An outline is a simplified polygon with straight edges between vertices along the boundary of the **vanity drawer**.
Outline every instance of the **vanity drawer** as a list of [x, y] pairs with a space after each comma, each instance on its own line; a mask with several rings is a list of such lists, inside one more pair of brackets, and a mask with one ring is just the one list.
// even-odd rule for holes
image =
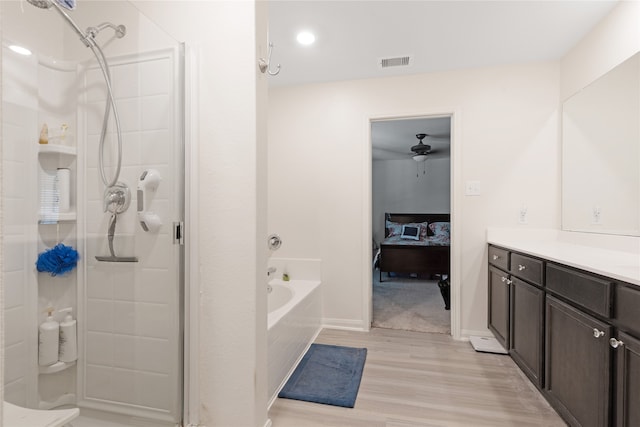
[[543, 261], [516, 253], [511, 253], [510, 272], [516, 276], [537, 285], [542, 286], [543, 282]]
[[612, 282], [598, 277], [556, 265], [548, 263], [546, 267], [546, 288], [565, 298], [596, 313], [606, 317], [611, 317]]
[[638, 337], [640, 337], [640, 289], [638, 286], [617, 284], [615, 288], [615, 317], [617, 320], [618, 325], [632, 333]]
[[509, 267], [509, 251], [493, 246], [489, 246], [488, 255], [489, 263], [493, 265], [506, 271]]

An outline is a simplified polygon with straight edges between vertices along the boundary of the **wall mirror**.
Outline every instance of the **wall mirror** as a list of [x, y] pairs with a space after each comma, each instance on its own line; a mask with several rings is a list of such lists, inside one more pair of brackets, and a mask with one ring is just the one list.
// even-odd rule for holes
[[639, 52], [564, 102], [562, 123], [562, 230], [610, 234], [640, 236], [640, 54]]

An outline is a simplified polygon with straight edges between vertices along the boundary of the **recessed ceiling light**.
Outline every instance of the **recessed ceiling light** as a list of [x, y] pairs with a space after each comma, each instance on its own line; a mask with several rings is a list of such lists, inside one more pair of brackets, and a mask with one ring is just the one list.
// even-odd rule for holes
[[297, 37], [297, 41], [301, 44], [304, 45], [308, 45], [313, 44], [315, 40], [315, 36], [311, 32], [305, 31], [298, 33]]
[[9, 49], [18, 54], [28, 56], [32, 54], [32, 52], [28, 49], [21, 46], [15, 45], [11, 45], [10, 44]]

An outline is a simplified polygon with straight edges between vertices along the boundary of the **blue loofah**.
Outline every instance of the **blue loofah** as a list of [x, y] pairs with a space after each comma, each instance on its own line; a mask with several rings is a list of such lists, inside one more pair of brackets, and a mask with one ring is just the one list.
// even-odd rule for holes
[[69, 272], [75, 268], [79, 259], [79, 253], [73, 248], [60, 243], [54, 247], [40, 254], [36, 263], [37, 270], [40, 272], [49, 272], [53, 276]]

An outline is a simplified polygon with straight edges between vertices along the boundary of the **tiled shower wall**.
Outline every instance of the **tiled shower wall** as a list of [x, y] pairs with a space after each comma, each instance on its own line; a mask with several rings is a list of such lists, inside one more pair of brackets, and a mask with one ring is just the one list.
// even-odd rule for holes
[[[123, 167], [120, 180], [127, 183], [131, 190], [131, 204], [127, 212], [119, 216], [116, 229], [116, 254], [139, 257], [139, 263], [99, 263], [94, 256], [108, 254], [106, 235], [109, 215], [103, 212], [103, 186], [98, 173], [98, 141], [106, 97], [103, 76], [98, 68], [80, 69], [80, 80], [74, 73], [59, 73], [41, 65], [36, 57], [20, 57], [5, 50], [3, 58], [3, 110], [4, 274], [6, 289], [5, 300], [5, 399], [19, 405], [37, 407], [43, 390], [53, 400], [57, 394], [77, 393], [79, 405], [172, 422], [180, 418], [180, 383], [181, 379], [179, 310], [181, 299], [179, 289], [179, 247], [173, 243], [173, 222], [181, 219], [182, 175], [182, 142], [179, 136], [178, 53], [172, 49], [141, 55], [111, 58], [112, 80], [123, 130]], [[75, 207], [78, 211], [77, 222], [38, 226], [38, 135], [43, 122], [70, 124], [74, 142], [78, 145]], [[39, 308], [57, 295], [56, 308], [72, 304], [78, 317], [79, 365], [59, 374], [42, 376], [37, 373], [37, 324], [45, 319]], [[36, 255], [57, 240], [77, 247], [81, 254], [81, 264], [71, 276], [52, 278], [35, 272]], [[147, 195], [146, 206], [161, 218], [163, 225], [158, 233], [145, 233], [139, 225], [136, 214], [137, 182], [143, 170], [154, 168], [163, 176], [158, 190]], [[106, 164], [114, 165], [113, 144], [115, 138], [112, 115]]]
[[[57, 154], [40, 158], [38, 140], [41, 127], [45, 123], [52, 127], [58, 127], [65, 122], [72, 130], [76, 123], [76, 64], [36, 56], [21, 56], [4, 48], [3, 53], [3, 180], [4, 214], [3, 218], [5, 262], [3, 268], [6, 290], [5, 309], [5, 399], [19, 405], [37, 407], [53, 395], [53, 401], [62, 394], [75, 392], [74, 372], [70, 371], [53, 375], [38, 375], [38, 324], [45, 320], [44, 308], [50, 305], [56, 310], [76, 306], [77, 271], [53, 278], [46, 273], [36, 273], [35, 262], [39, 253], [60, 243], [76, 246], [76, 222], [46, 225], [38, 223], [39, 193], [38, 174], [41, 167], [52, 167], [55, 173], [56, 163], [75, 167], [75, 157], [60, 159]], [[56, 312], [53, 317], [61, 321], [63, 316]], [[53, 390], [50, 396], [47, 389]]]
[[[115, 255], [139, 257], [137, 263], [97, 262], [95, 255], [109, 255], [106, 236], [110, 214], [103, 211], [103, 185], [98, 173], [98, 143], [106, 94], [101, 69], [91, 68], [86, 71], [84, 92], [86, 96], [84, 130], [86, 142], [86, 165], [84, 178], [86, 235], [86, 284], [83, 307], [85, 352], [81, 368], [81, 405], [129, 414], [171, 420], [179, 420], [180, 370], [179, 312], [180, 303], [179, 281], [179, 247], [173, 243], [173, 221], [180, 220], [181, 180], [181, 142], [179, 138], [176, 80], [176, 51], [168, 50], [147, 54], [110, 59], [112, 81], [122, 128], [123, 160], [120, 181], [129, 185], [132, 201], [127, 211], [117, 217], [115, 242]], [[145, 196], [145, 206], [161, 218], [163, 225], [158, 233], [144, 232], [137, 218], [137, 184], [142, 173], [149, 168], [157, 170], [162, 178], [159, 187]], [[115, 164], [113, 149], [104, 153], [108, 165]], [[113, 124], [108, 138], [116, 141]], [[114, 176], [112, 167], [106, 175]]]
[[3, 272], [5, 287], [4, 310], [4, 348], [5, 356], [4, 399], [12, 403], [22, 405], [34, 403], [35, 391], [34, 360], [28, 356], [36, 351], [34, 337], [37, 341], [36, 308], [36, 291], [33, 273], [28, 267], [35, 251], [33, 245], [37, 218], [33, 203], [28, 199], [35, 186], [36, 167], [28, 161], [35, 158], [35, 147], [37, 143], [38, 109], [37, 87], [38, 79], [36, 58], [17, 56], [4, 47], [3, 56], [3, 132], [2, 139], [3, 161], [3, 186], [4, 204], [3, 208], [4, 258]]

